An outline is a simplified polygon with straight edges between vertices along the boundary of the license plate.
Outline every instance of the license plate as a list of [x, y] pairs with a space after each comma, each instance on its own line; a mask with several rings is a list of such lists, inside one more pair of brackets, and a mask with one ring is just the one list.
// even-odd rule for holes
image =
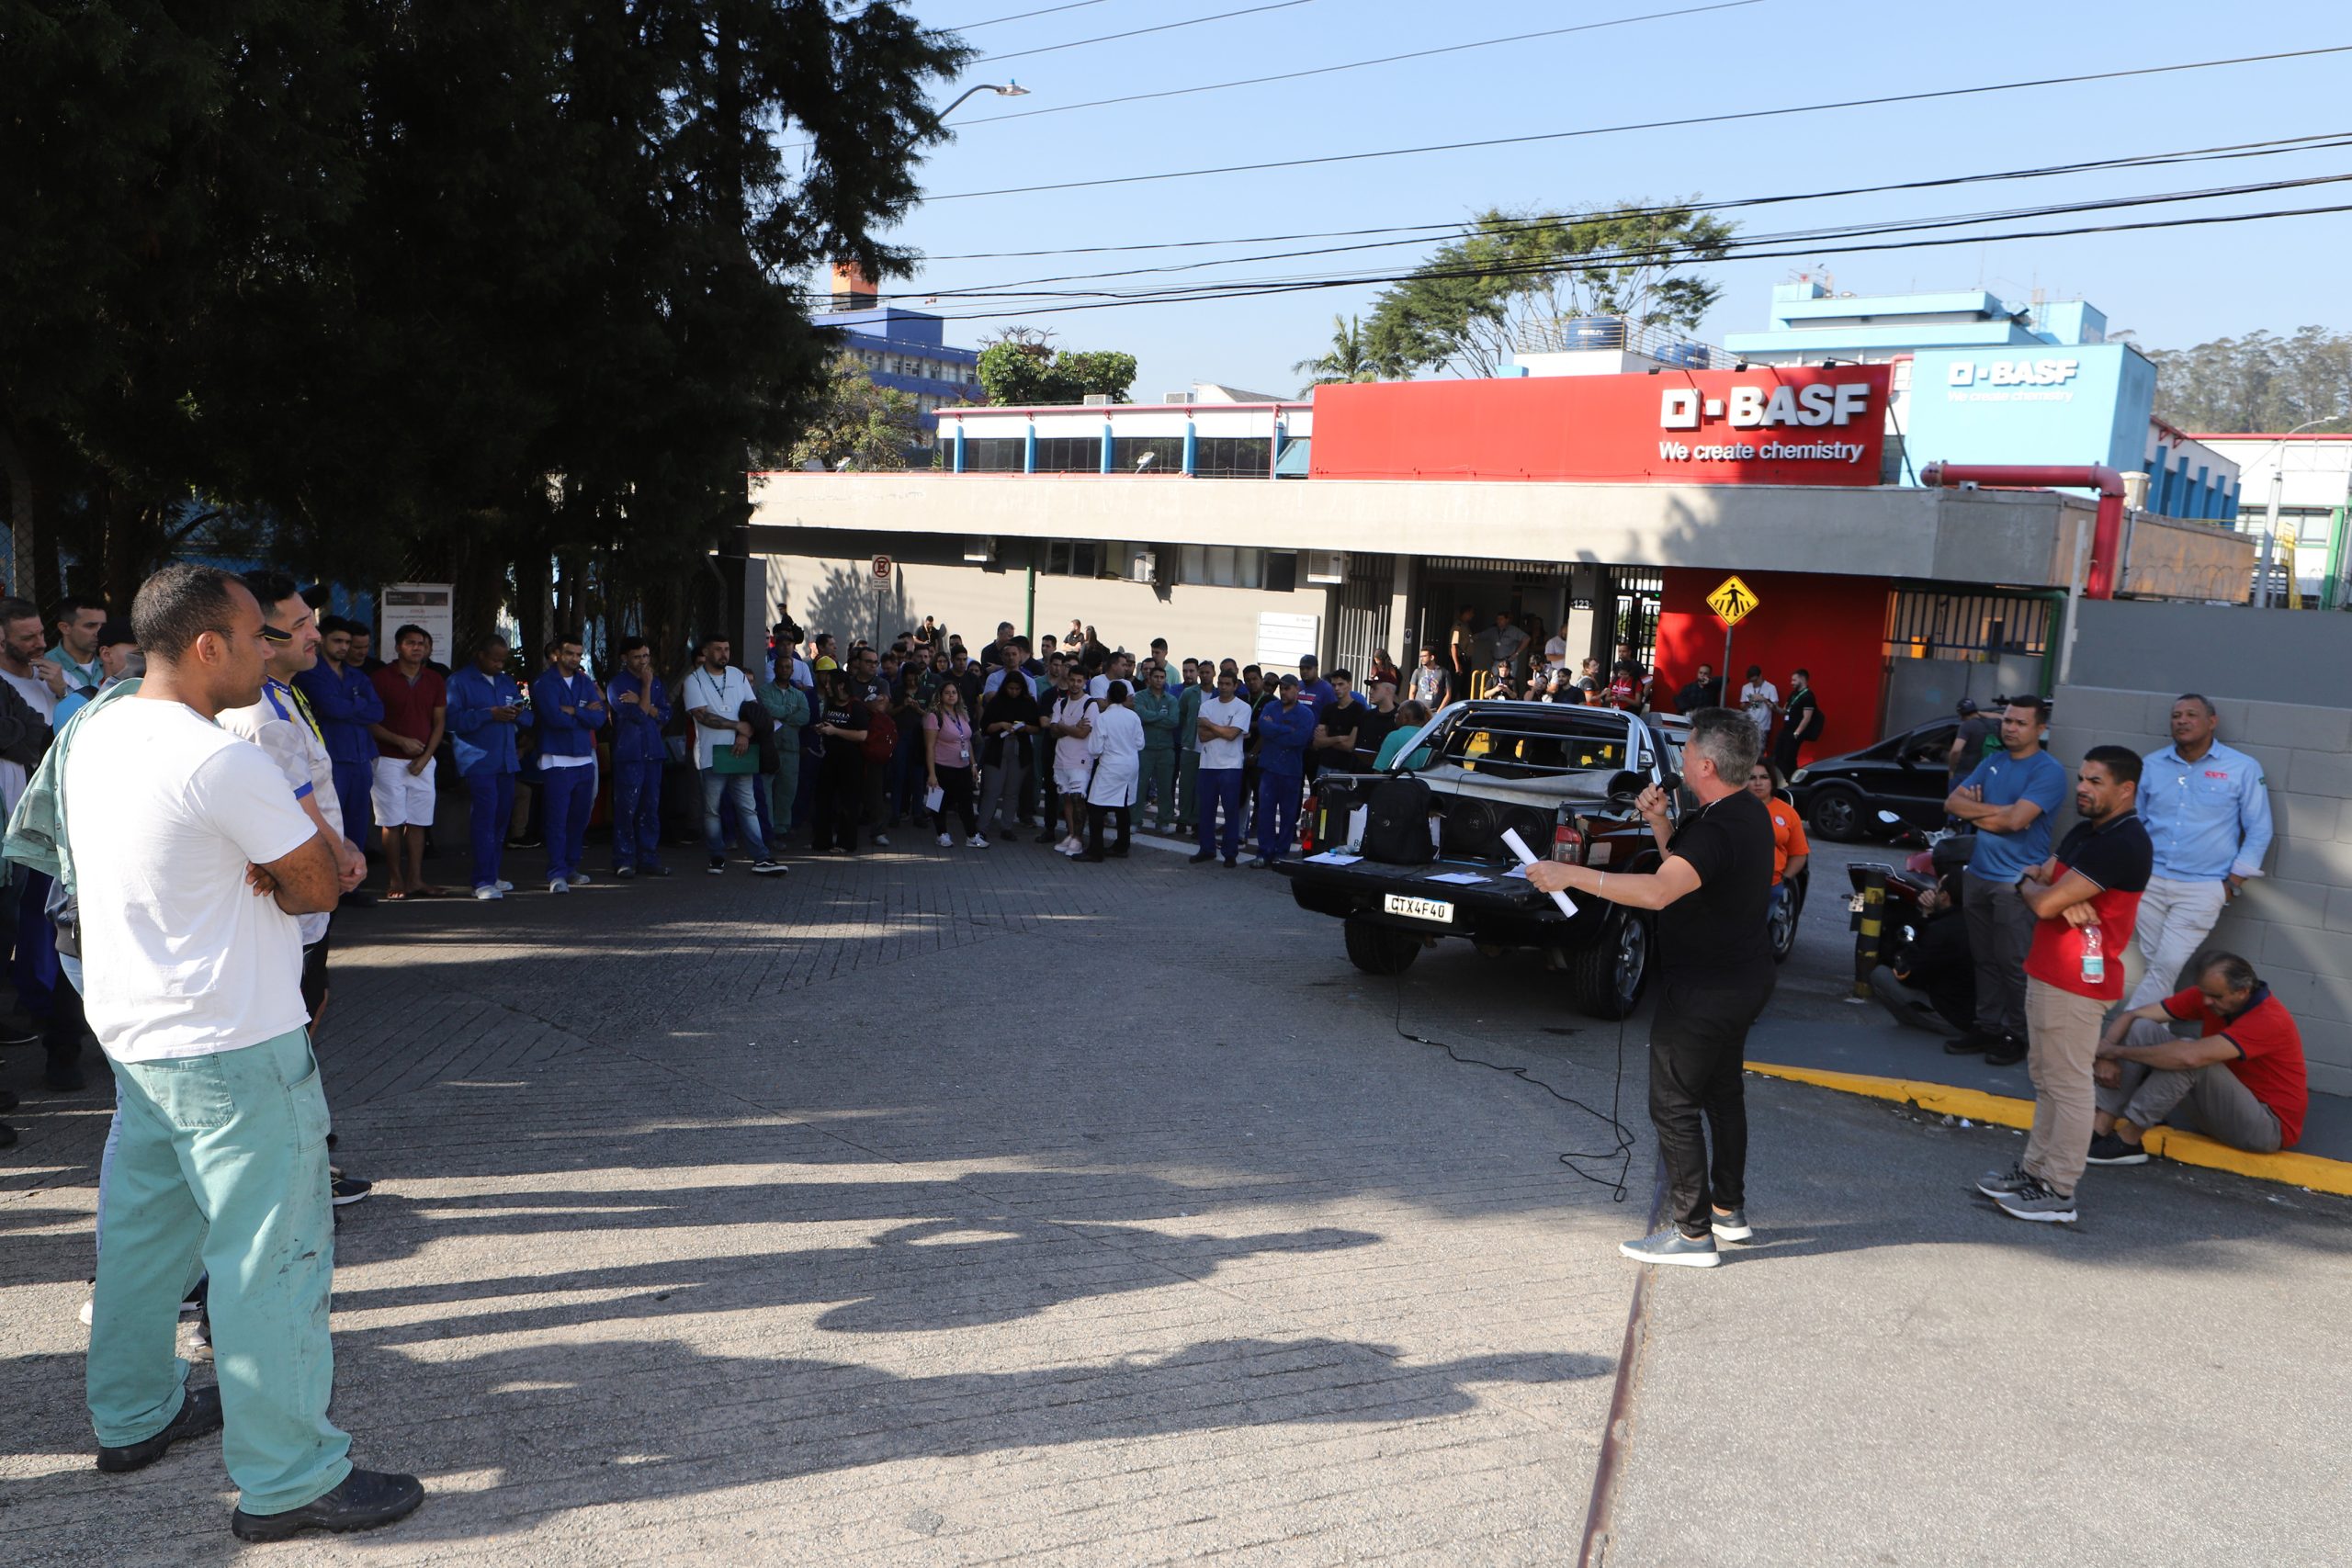
[[1454, 906], [1448, 901], [1402, 895], [1389, 894], [1384, 896], [1383, 908], [1385, 913], [1443, 923], [1452, 923]]

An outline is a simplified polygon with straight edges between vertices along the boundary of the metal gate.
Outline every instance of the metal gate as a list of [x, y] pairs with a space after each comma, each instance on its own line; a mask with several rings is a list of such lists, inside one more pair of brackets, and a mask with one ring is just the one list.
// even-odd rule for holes
[[1890, 595], [1883, 649], [1886, 671], [1881, 734], [1889, 733], [1949, 714], [1962, 696], [1990, 706], [1996, 697], [2043, 693], [2054, 608], [2049, 599], [1992, 592], [1904, 590]]
[[1397, 652], [1391, 640], [1390, 615], [1394, 573], [1394, 558], [1386, 555], [1358, 556], [1351, 553], [1348, 572], [1338, 592], [1331, 642], [1333, 668], [1351, 670], [1360, 678], [1370, 669], [1373, 652], [1385, 649], [1394, 659]]

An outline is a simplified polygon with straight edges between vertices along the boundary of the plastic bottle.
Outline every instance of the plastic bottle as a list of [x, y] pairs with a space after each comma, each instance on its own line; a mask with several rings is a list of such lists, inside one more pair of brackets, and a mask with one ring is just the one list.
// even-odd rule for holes
[[2094, 985], [2103, 984], [2105, 970], [2105, 958], [2102, 929], [2097, 922], [2083, 928], [2081, 976], [2085, 983]]

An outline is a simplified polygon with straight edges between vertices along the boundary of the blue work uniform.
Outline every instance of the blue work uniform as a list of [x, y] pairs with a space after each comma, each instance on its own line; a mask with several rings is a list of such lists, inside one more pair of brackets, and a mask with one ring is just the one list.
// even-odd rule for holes
[[368, 727], [384, 719], [383, 701], [367, 672], [353, 665], [336, 669], [322, 658], [311, 670], [298, 673], [291, 683], [310, 705], [329, 757], [346, 837], [364, 847], [373, 822], [372, 782], [379, 748]]
[[596, 790], [594, 732], [605, 725], [608, 711], [601, 690], [584, 672], [568, 676], [550, 667], [533, 681], [531, 691], [538, 750], [549, 886], [579, 874], [588, 818], [592, 814]]
[[[610, 750], [614, 777], [614, 861], [616, 871], [661, 870], [659, 848], [662, 781], [669, 757], [664, 729], [673, 714], [668, 694], [661, 679], [650, 671], [642, 682], [624, 670], [607, 684], [612, 729]], [[621, 701], [625, 693], [643, 696], [644, 705]]]
[[1302, 699], [1286, 708], [1280, 701], [1269, 703], [1260, 711], [1253, 725], [1260, 740], [1256, 759], [1259, 771], [1257, 820], [1260, 858], [1271, 863], [1286, 852], [1295, 834], [1303, 788], [1306, 752], [1317, 723], [1315, 710]]
[[495, 718], [491, 708], [521, 705], [520, 686], [505, 673], [489, 674], [471, 664], [452, 673], [447, 686], [447, 721], [455, 759], [469, 793], [474, 888], [497, 887], [507, 826], [512, 817], [518, 764], [517, 728], [533, 724], [534, 715], [526, 708], [512, 720]]

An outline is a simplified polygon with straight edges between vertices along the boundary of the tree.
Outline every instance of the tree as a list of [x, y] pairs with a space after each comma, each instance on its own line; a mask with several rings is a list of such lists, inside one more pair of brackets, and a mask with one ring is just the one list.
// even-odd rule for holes
[[1331, 345], [1323, 355], [1294, 363], [1292, 371], [1311, 378], [1302, 395], [1317, 386], [1338, 383], [1359, 383], [1402, 377], [1404, 367], [1377, 362], [1372, 352], [1369, 338], [1362, 327], [1360, 318], [1334, 315]]
[[921, 412], [912, 395], [875, 384], [854, 352], [843, 350], [834, 357], [824, 400], [788, 451], [791, 467], [804, 468], [813, 464], [831, 469], [847, 466], [865, 470], [894, 470], [907, 468], [910, 452], [921, 444]]
[[[2285, 432], [2315, 421], [2314, 432], [2352, 433], [2352, 334], [2307, 325], [2285, 339], [2259, 330], [2241, 337], [2216, 339], [2185, 350], [2143, 349], [2158, 368], [2155, 413], [2169, 423], [2192, 432]], [[2119, 331], [2113, 338], [2132, 342], [2134, 334]]]
[[1407, 369], [1446, 369], [1461, 375], [1492, 376], [1514, 350], [1558, 346], [1563, 323], [1577, 317], [1601, 315], [1621, 318], [1630, 339], [1647, 327], [1694, 328], [1720, 294], [1720, 286], [1685, 271], [1692, 264], [1723, 258], [1734, 226], [1685, 206], [1630, 202], [1567, 215], [1487, 211], [1406, 279], [1385, 289], [1376, 300], [1365, 351], [1374, 363]]
[[1055, 350], [1048, 333], [1014, 325], [985, 343], [977, 367], [986, 402], [997, 406], [1082, 402], [1087, 396], [1103, 396], [1114, 402], [1126, 402], [1138, 368], [1134, 355], [1121, 352]]

